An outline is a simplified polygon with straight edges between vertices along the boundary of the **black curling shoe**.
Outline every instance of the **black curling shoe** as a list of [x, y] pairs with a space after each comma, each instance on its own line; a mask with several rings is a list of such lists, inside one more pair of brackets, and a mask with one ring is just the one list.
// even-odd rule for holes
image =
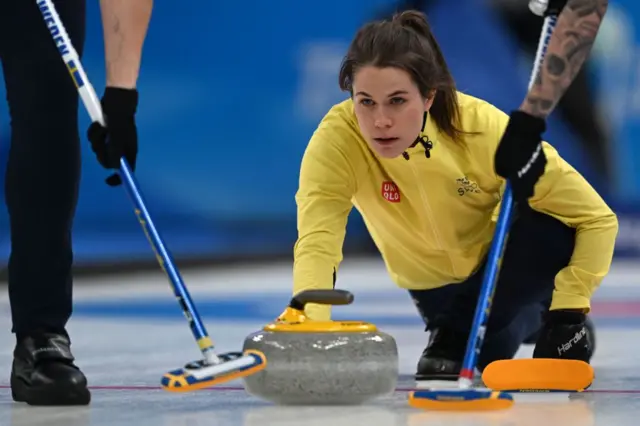
[[73, 362], [74, 358], [70, 350], [70, 340], [66, 334], [47, 332], [40, 332], [20, 338], [14, 351], [14, 357], [11, 375], [11, 386], [13, 399], [17, 402], [25, 402], [30, 405], [47, 406], [89, 405], [91, 397], [87, 385], [87, 378]]
[[415, 377], [415, 381], [426, 382], [456, 382], [460, 373], [461, 368], [466, 348], [466, 336], [452, 331], [446, 328], [438, 328], [431, 331], [429, 341], [427, 346], [419, 360]]

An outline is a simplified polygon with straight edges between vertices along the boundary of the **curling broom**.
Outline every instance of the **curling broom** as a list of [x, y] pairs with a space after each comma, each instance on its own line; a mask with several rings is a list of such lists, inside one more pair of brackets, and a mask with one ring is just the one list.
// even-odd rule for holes
[[[495, 361], [487, 366], [483, 372], [482, 377], [484, 384], [491, 389], [499, 391], [518, 392], [580, 392], [590, 388], [594, 378], [594, 371], [591, 365], [583, 361], [573, 360], [535, 358], [533, 359], [516, 359]], [[530, 10], [535, 14], [541, 16], [547, 16], [545, 20], [546, 31], [550, 34], [555, 24], [555, 18], [549, 15], [557, 15], [565, 4], [567, 0], [530, 0], [529, 5]], [[545, 48], [542, 44], [539, 51]]]
[[[164, 375], [161, 382], [164, 389], [169, 391], [180, 392], [196, 390], [244, 377], [266, 368], [266, 358], [260, 351], [233, 352], [217, 355], [213, 344], [168, 250], [155, 226], [147, 209], [135, 178], [125, 157], [120, 160], [120, 175], [130, 198], [134, 205], [134, 210], [140, 224], [155, 253], [158, 263], [169, 278], [175, 295], [189, 324], [195, 339], [205, 359], [187, 364], [184, 368], [174, 370]], [[105, 121], [98, 98], [84, 70], [78, 55], [51, 0], [36, 0], [37, 5], [83, 102], [93, 122], [98, 122], [104, 125]]]
[[[480, 411], [505, 409], [511, 407], [514, 402], [512, 395], [489, 386], [490, 389], [472, 389], [473, 381], [477, 359], [482, 346], [491, 308], [491, 303], [497, 282], [503, 254], [508, 238], [508, 230], [512, 219], [514, 202], [510, 182], [507, 181], [504, 192], [495, 232], [490, 249], [487, 266], [484, 276], [462, 367], [458, 380], [458, 387], [454, 389], [415, 390], [409, 393], [409, 404], [416, 408], [445, 411]], [[529, 85], [531, 87], [543, 62], [549, 39], [555, 27], [557, 15], [550, 14], [546, 16]]]

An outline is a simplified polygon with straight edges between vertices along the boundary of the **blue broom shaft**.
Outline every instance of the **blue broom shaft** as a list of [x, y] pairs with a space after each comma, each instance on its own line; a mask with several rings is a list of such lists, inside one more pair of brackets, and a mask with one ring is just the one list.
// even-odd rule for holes
[[[120, 173], [125, 187], [135, 207], [135, 213], [155, 253], [159, 263], [170, 279], [174, 293], [188, 321], [193, 334], [201, 350], [207, 359], [214, 359], [213, 345], [182, 279], [169, 252], [166, 247], [149, 214], [135, 178], [126, 159], [122, 158], [120, 162], [121, 166]], [[104, 115], [94, 89], [87, 76], [78, 54], [73, 45], [52, 1], [48, 0], [35, 0], [49, 31], [73, 82], [92, 121], [105, 125]]]
[[[507, 182], [495, 231], [487, 261], [487, 265], [475, 312], [470, 335], [462, 367], [461, 374], [472, 375], [477, 363], [477, 359], [483, 344], [491, 308], [491, 304], [498, 278], [503, 254], [508, 238], [508, 232], [513, 212], [513, 201], [511, 185]], [[550, 15], [545, 18], [544, 24], [537, 51], [528, 87], [531, 88], [543, 63], [549, 41], [557, 22], [557, 15]]]

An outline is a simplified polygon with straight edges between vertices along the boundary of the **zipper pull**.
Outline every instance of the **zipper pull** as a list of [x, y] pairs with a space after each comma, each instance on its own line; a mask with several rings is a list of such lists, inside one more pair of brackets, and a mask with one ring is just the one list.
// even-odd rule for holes
[[431, 156], [430, 152], [433, 147], [433, 143], [432, 142], [428, 137], [429, 136], [423, 136], [419, 138], [420, 143], [422, 144], [425, 149], [425, 155], [427, 159], [431, 158]]

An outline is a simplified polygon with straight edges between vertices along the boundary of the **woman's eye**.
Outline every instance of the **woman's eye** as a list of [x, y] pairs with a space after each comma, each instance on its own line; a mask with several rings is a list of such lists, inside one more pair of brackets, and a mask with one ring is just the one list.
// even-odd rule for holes
[[403, 104], [405, 101], [405, 99], [399, 97], [395, 97], [391, 99], [391, 103], [394, 104]]
[[373, 101], [370, 99], [362, 99], [360, 102], [362, 105], [369, 106], [373, 105]]

